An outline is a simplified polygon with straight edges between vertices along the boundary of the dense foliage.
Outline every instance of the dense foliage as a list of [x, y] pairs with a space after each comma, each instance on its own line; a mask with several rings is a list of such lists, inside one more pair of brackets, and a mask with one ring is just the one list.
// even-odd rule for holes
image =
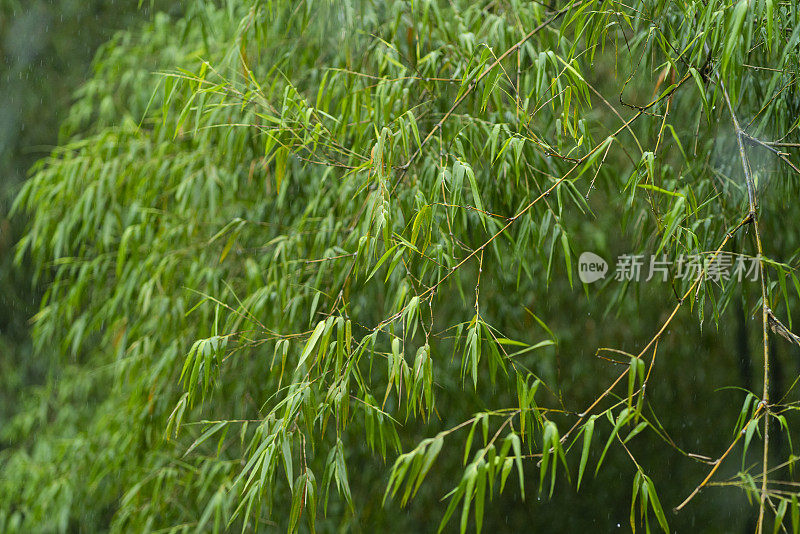
[[[415, 530], [504, 528], [675, 529], [800, 528], [793, 436], [797, 436], [797, 344], [790, 313], [798, 304], [797, 153], [800, 12], [794, 3], [769, 0], [646, 1], [572, 0], [544, 4], [518, 1], [194, 2], [180, 18], [161, 15], [103, 46], [62, 130], [65, 142], [38, 164], [15, 204], [32, 219], [16, 254], [36, 266], [34, 276], [51, 279], [33, 326], [37, 355], [55, 353], [47, 385], [20, 392], [22, 405], [2, 436], [11, 446], [0, 452], [0, 524], [4, 531], [120, 531]], [[609, 259], [624, 255], [702, 255], [692, 277], [670, 267], [666, 281], [614, 279], [582, 284], [576, 257], [587, 250]], [[706, 276], [722, 256], [757, 260], [753, 278]]]
[[3, 105], [0, 109], [0, 248], [0, 428], [15, 409], [20, 393], [29, 385], [43, 382], [48, 372], [47, 360], [40, 356], [32, 359], [29, 318], [36, 312], [46, 278], [35, 286], [30, 283], [31, 266], [25, 262], [15, 266], [13, 248], [25, 230], [26, 217], [9, 218], [11, 206], [31, 165], [51, 151], [58, 139], [58, 125], [68, 114], [73, 93], [90, 74], [91, 62], [97, 47], [109, 40], [118, 29], [150, 16], [163, 2], [147, 2], [139, 8], [136, 3], [115, 4], [102, 0], [0, 0], [0, 92], [3, 96]]

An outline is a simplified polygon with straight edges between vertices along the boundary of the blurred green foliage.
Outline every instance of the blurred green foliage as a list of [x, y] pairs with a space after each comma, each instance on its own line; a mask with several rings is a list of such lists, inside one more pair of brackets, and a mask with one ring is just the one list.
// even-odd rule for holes
[[91, 62], [98, 47], [108, 41], [118, 30], [148, 18], [152, 10], [165, 7], [165, 3], [146, 3], [140, 8], [136, 2], [81, 1], [3, 0], [0, 4], [0, 55], [2, 62], [0, 73], [0, 91], [4, 103], [0, 110], [0, 249], [0, 389], [0, 423], [14, 412], [19, 400], [17, 396], [24, 386], [43, 382], [48, 372], [48, 365], [44, 355], [34, 358], [31, 353], [29, 320], [35, 313], [42, 295], [41, 286], [34, 287], [31, 275], [33, 268], [27, 260], [15, 267], [13, 263], [13, 245], [21, 237], [25, 222], [23, 217], [9, 218], [9, 212], [13, 199], [34, 162], [51, 151], [58, 141], [60, 125], [64, 120], [75, 97], [74, 93], [92, 74]]

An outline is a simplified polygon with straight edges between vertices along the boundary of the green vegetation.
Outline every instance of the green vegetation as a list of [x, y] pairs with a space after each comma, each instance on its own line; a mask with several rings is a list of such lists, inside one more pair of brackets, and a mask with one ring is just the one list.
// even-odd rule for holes
[[[43, 385], [16, 386], [17, 405], [0, 434], [0, 530], [9, 532], [404, 531], [526, 530], [773, 531], [800, 530], [797, 460], [798, 346], [790, 313], [800, 304], [800, 236], [797, 232], [800, 10], [794, 3], [769, 0], [644, 1], [572, 0], [546, 4], [513, 0], [380, 2], [195, 1], [180, 14], [159, 14], [103, 45], [61, 128], [62, 143], [37, 165], [15, 201], [15, 214], [30, 217], [15, 257], [46, 288], [33, 324], [33, 351], [48, 373]], [[613, 260], [621, 255], [663, 256], [673, 260], [663, 279], [616, 280]], [[582, 283], [578, 257], [586, 250], [612, 261], [603, 281]], [[721, 259], [754, 261], [751, 277], [709, 276]], [[676, 258], [700, 254], [701, 262], [688, 276]]]
[[26, 261], [14, 268], [14, 245], [23, 235], [26, 221], [24, 217], [9, 218], [11, 206], [31, 166], [57, 144], [59, 124], [67, 117], [74, 93], [91, 73], [91, 61], [97, 48], [111, 38], [117, 29], [148, 17], [161, 3], [147, 3], [139, 9], [135, 3], [117, 5], [101, 0], [55, 0], [0, 0], [0, 57], [4, 63], [0, 75], [0, 93], [4, 97], [0, 112], [0, 253], [0, 428], [19, 403], [18, 398], [24, 387], [43, 382], [48, 373], [48, 366], [41, 356], [31, 357], [29, 320], [36, 312], [45, 280], [33, 287], [29, 274], [33, 268]]

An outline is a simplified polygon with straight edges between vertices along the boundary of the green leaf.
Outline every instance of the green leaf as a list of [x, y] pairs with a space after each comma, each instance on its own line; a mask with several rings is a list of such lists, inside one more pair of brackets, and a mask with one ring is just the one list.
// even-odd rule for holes
[[226, 428], [230, 424], [226, 421], [221, 421], [216, 423], [204, 431], [202, 435], [195, 440], [189, 448], [185, 451], [183, 455], [184, 457], [188, 455], [196, 448], [206, 441], [215, 434], [222, 429]]
[[460, 525], [460, 530], [461, 534], [466, 532], [467, 525], [470, 507], [474, 496], [474, 489], [477, 476], [477, 470], [475, 464], [469, 464], [464, 474], [465, 486]]
[[480, 534], [482, 527], [484, 511], [484, 501], [488, 475], [483, 461], [480, 462], [477, 474], [477, 483], [475, 503], [475, 516], [476, 532]]
[[470, 453], [475, 431], [480, 418], [476, 418], [473, 422], [471, 426], [470, 431], [465, 442], [463, 460], [461, 465], [466, 465]]
[[651, 479], [647, 475], [643, 475], [644, 482], [646, 486], [650, 504], [663, 531], [668, 534], [670, 532], [667, 521], [660, 502], [656, 493], [655, 486]]
[[416, 493], [427, 474], [433, 465], [443, 445], [443, 434], [439, 434], [430, 444], [425, 451], [424, 461], [418, 474], [414, 488], [414, 495]]
[[518, 476], [521, 496], [523, 500], [525, 499], [524, 482], [524, 476], [522, 464], [522, 458], [521, 443], [518, 434], [510, 434], [509, 438], [511, 442], [514, 453], [514, 461], [517, 467]]
[[583, 445], [580, 462], [576, 490], [579, 490], [584, 471], [588, 460], [588, 457], [591, 446], [591, 442], [594, 430], [594, 427], [596, 416], [592, 415], [583, 427]]
[[297, 532], [298, 526], [304, 499], [305, 501], [305, 485], [307, 481], [305, 473], [298, 476], [294, 484], [294, 488], [292, 492], [292, 497], [289, 518], [289, 532]]
[[682, 216], [684, 209], [685, 197], [681, 196], [675, 203], [665, 219], [666, 230], [663, 232], [662, 238], [655, 255], [659, 255], [670, 238], [674, 233], [676, 229], [682, 220]]
[[695, 68], [691, 67], [689, 71], [693, 78], [700, 94], [701, 99], [706, 116], [709, 121], [712, 116], [710, 107], [706, 96], [706, 92], [704, 84], [698, 72]]
[[285, 471], [289, 485], [291, 490], [293, 486], [293, 471], [292, 466], [291, 445], [290, 440], [288, 436], [284, 435], [281, 441], [281, 445]]
[[413, 113], [410, 109], [406, 114], [409, 120], [416, 143], [418, 148], [422, 146], [419, 132], [416, 120]]
[[642, 421], [633, 429], [623, 441], [623, 443], [626, 443], [650, 425], [646, 421]]
[[736, 6], [732, 17], [730, 26], [727, 32], [727, 40], [721, 58], [721, 70], [725, 73], [741, 37], [741, 33], [743, 22], [748, 10], [749, 4], [748, 0], [740, 0]]
[[773, 530], [773, 534], [777, 534], [781, 529], [786, 512], [788, 508], [789, 500], [781, 500], [776, 513]]
[[[417, 246], [417, 239], [422, 228], [422, 225], [430, 221], [431, 213], [431, 209], [429, 205], [425, 205], [420, 210], [415, 217], [412, 226], [412, 234], [411, 243], [415, 246]], [[424, 252], [424, 248], [419, 251]]]
[[485, 229], [486, 227], [486, 214], [481, 199], [480, 193], [474, 172], [470, 166], [464, 166], [470, 185], [474, 203], [476, 208], [479, 210], [479, 216]]
[[326, 326], [326, 321], [323, 320], [318, 322], [303, 350], [296, 369], [302, 368], [308, 357], [313, 351], [317, 342], [324, 331]]
[[561, 232], [561, 241], [564, 252], [566, 268], [567, 273], [569, 282], [571, 288], [573, 287], [572, 270], [572, 264], [571, 255], [568, 238], [566, 232]]
[[607, 452], [612, 442], [617, 435], [622, 426], [630, 419], [630, 410], [626, 406], [620, 413], [604, 448], [596, 468], [595, 475], [599, 472], [600, 467]]

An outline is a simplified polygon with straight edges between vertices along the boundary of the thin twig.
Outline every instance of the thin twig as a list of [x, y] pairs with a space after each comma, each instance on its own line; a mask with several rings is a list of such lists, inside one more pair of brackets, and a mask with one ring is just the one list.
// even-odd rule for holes
[[[754, 421], [764, 405], [760, 403], [748, 422], [744, 426], [742, 431], [738, 432], [735, 438], [726, 450], [714, 463], [712, 468], [703, 480], [681, 504], [674, 508], [675, 512], [679, 511], [683, 508], [707, 485], [714, 474], [727, 456], [730, 454], [734, 447], [738, 442], [742, 435], [744, 435], [747, 427]], [[764, 478], [766, 481], [766, 476]]]
[[769, 318], [764, 263], [762, 244], [758, 224], [755, 184], [750, 169], [743, 141], [744, 135], [724, 83], [717, 73], [719, 83], [732, 119], [738, 145], [739, 153], [748, 191], [750, 217], [753, 226], [759, 263], [759, 271], [761, 288], [762, 325], [763, 347], [763, 388], [761, 404], [767, 411], [767, 415], [764, 419], [763, 471], [765, 475], [762, 481], [757, 529], [757, 534], [761, 534], [763, 530], [764, 514], [766, 502], [768, 477], [766, 475], [768, 468], [769, 440], [769, 389], [770, 385], [769, 374], [770, 364], [769, 355], [768, 330]]

